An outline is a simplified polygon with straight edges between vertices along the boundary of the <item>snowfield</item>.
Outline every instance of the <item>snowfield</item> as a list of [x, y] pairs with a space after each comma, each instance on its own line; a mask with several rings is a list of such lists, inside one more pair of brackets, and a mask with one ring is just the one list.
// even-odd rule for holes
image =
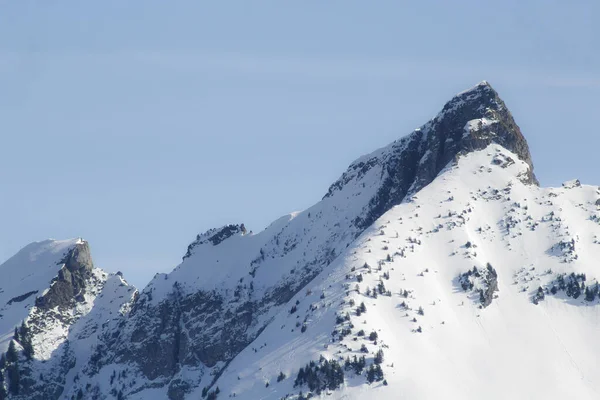
[[[329, 392], [327, 398], [340, 399], [381, 398], [386, 399], [482, 398], [595, 398], [600, 390], [600, 369], [596, 359], [600, 346], [595, 339], [600, 332], [598, 298], [593, 301], [548, 295], [539, 305], [532, 304], [532, 296], [558, 273], [586, 273], [589, 281], [595, 281], [598, 269], [600, 225], [589, 218], [598, 213], [595, 201], [600, 196], [596, 187], [584, 186], [572, 189], [540, 188], [522, 184], [517, 177], [528, 166], [519, 160], [506, 167], [497, 164], [497, 158], [518, 160], [515, 156], [498, 145], [492, 145], [487, 149], [461, 158], [457, 166], [449, 168], [412, 200], [387, 212], [302, 292], [297, 295], [258, 338], [231, 363], [217, 383], [224, 395], [245, 399], [278, 399], [304, 389], [293, 385], [298, 370], [310, 361], [318, 361], [321, 355], [342, 362], [348, 356], [361, 355], [360, 346], [366, 344], [368, 364], [378, 349], [383, 349], [386, 386], [381, 383], [367, 384], [364, 377], [348, 373], [343, 388]], [[497, 270], [499, 291], [489, 307], [481, 308], [477, 296], [471, 296], [458, 285], [457, 276], [473, 267], [484, 268], [488, 262]], [[559, 240], [576, 238], [577, 259], [569, 262], [549, 251]], [[366, 290], [375, 290], [380, 281], [392, 295], [366, 296]], [[331, 332], [351, 324], [352, 332], [341, 340]], [[350, 321], [336, 326], [336, 315], [350, 314]], [[363, 301], [368, 311], [357, 317], [355, 309]], [[371, 331], [378, 332], [377, 345], [367, 337]], [[308, 326], [303, 334], [295, 324], [298, 320]], [[289, 309], [297, 302], [298, 311], [290, 315]], [[280, 371], [288, 378], [275, 382]], [[507, 228], [507, 219], [516, 221], [514, 226]], [[363, 278], [359, 284], [356, 277], [360, 274]], [[356, 336], [361, 329], [366, 336]]]

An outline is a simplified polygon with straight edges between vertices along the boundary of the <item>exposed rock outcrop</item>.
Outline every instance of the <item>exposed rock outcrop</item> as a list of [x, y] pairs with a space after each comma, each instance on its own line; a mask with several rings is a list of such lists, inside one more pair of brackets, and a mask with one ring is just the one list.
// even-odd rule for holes
[[186, 253], [183, 257], [183, 261], [184, 260], [192, 255], [194, 248], [198, 246], [206, 243], [210, 243], [214, 246], [218, 245], [225, 240], [234, 235], [239, 233], [246, 234], [246, 229], [244, 224], [237, 225], [231, 224], [219, 228], [215, 228], [208, 231], [201, 235], [197, 235], [196, 240], [189, 245]]
[[533, 165], [527, 142], [506, 106], [489, 83], [484, 81], [473, 88], [458, 95], [448, 102], [437, 116], [410, 135], [399, 140], [387, 147], [379, 150], [354, 162], [338, 181], [331, 186], [325, 198], [330, 197], [351, 181], [358, 180], [372, 168], [379, 165], [382, 169], [382, 184], [370, 203], [366, 214], [356, 219], [356, 224], [361, 227], [367, 227], [385, 212], [429, 184], [450, 163], [462, 154], [486, 148], [490, 143], [497, 143], [516, 154], [529, 165], [529, 173], [523, 179], [529, 183], [538, 185], [538, 181], [533, 172]]
[[59, 270], [58, 276], [52, 284], [47, 292], [36, 300], [36, 306], [41, 309], [51, 309], [55, 307], [64, 308], [70, 307], [73, 300], [79, 301], [83, 300], [82, 294], [85, 287], [85, 282], [91, 275], [93, 267], [89, 246], [86, 241], [80, 241], [72, 248], [60, 263], [65, 265]]

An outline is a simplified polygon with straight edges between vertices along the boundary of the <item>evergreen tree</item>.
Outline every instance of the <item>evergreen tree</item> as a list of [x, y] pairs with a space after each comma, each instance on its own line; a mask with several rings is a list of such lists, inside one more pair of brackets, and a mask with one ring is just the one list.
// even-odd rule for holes
[[17, 362], [18, 358], [18, 354], [15, 345], [15, 341], [11, 339], [6, 356], [6, 361], [9, 363], [13, 363]]
[[4, 377], [1, 370], [0, 371], [0, 400], [5, 400], [7, 397], [7, 393], [4, 386]]
[[345, 365], [345, 369], [354, 371], [355, 374], [360, 375], [362, 372], [366, 364], [366, 360], [364, 355], [359, 358], [355, 355], [351, 361], [349, 357], [346, 360]]
[[281, 371], [277, 378], [277, 382], [281, 382], [281, 381], [286, 379], [286, 375]]
[[218, 393], [214, 391], [210, 391], [207, 396], [207, 400], [216, 400], [218, 395]]
[[364, 303], [365, 302], [361, 302], [360, 306], [359, 307], [361, 312], [364, 313], [366, 312], [366, 307]]
[[19, 336], [22, 340], [23, 339], [27, 336], [28, 336], [29, 330], [26, 324], [25, 325], [25, 321], [22, 321], [22, 323], [20, 327], [19, 328]]
[[339, 363], [335, 360], [330, 361], [323, 358], [319, 363], [311, 362], [299, 370], [298, 374], [294, 383], [294, 387], [301, 386], [306, 384], [311, 392], [318, 394], [327, 389], [334, 390], [344, 384], [344, 373], [342, 368]]
[[377, 364], [374, 369], [375, 369], [375, 381], [377, 381], [378, 382], [383, 380], [384, 376], [383, 369], [382, 371], [381, 365]]
[[16, 342], [20, 342], [19, 332], [17, 327], [15, 327], [14, 330], [13, 338]]
[[383, 363], [384, 355], [383, 356], [383, 351], [381, 348], [376, 354], [374, 359], [374, 363], [378, 365]]
[[367, 382], [370, 384], [376, 381], [378, 382], [383, 380], [383, 371], [380, 365], [378, 364], [371, 364], [367, 372]]
[[367, 382], [370, 384], [374, 382], [375, 378], [375, 373], [374, 366], [375, 365], [371, 364], [367, 371]]
[[18, 362], [15, 361], [14, 363], [10, 364], [7, 369], [7, 373], [9, 382], [8, 387], [10, 393], [14, 395], [19, 395], [20, 379], [20, 374], [19, 369]]
[[23, 321], [19, 329], [19, 335], [21, 339], [21, 344], [23, 348], [24, 353], [27, 359], [30, 360], [33, 358], [34, 351], [31, 338], [31, 333], [29, 327], [25, 323], [25, 321]]

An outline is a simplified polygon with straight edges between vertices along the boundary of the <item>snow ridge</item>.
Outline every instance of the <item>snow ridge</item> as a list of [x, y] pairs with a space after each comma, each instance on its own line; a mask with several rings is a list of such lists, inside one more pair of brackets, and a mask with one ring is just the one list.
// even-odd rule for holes
[[[241, 225], [229, 225], [198, 235], [188, 248], [181, 264], [168, 274], [159, 274], [139, 293], [118, 274], [109, 274], [93, 266], [86, 241], [49, 242], [29, 248], [0, 271], [20, 270], [13, 278], [26, 283], [11, 292], [0, 284], [0, 299], [13, 314], [1, 320], [6, 348], [15, 327], [25, 320], [28, 332], [16, 342], [22, 374], [19, 394], [11, 394], [11, 399], [195, 399], [199, 398], [298, 399], [321, 396], [333, 399], [528, 398], [597, 398], [600, 371], [595, 360], [600, 298], [596, 261], [600, 255], [600, 190], [573, 180], [560, 188], [537, 187], [528, 145], [508, 110], [490, 84], [485, 81], [451, 99], [435, 117], [413, 133], [353, 162], [317, 205], [282, 217], [258, 234]], [[33, 344], [33, 357], [27, 357], [28, 340]], [[15, 364], [11, 360], [3, 370], [4, 376]]]

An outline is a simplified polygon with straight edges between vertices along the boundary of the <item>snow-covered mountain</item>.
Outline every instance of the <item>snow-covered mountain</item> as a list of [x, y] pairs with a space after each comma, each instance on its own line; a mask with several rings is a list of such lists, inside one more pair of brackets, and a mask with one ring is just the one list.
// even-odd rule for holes
[[594, 340], [600, 331], [597, 260], [600, 256], [600, 189], [571, 181], [559, 188], [539, 188], [526, 141], [503, 101], [486, 81], [450, 99], [437, 116], [411, 134], [352, 163], [315, 206], [280, 218], [258, 234], [237, 223], [200, 234], [188, 247], [181, 264], [168, 274], [159, 274], [139, 293], [118, 274], [111, 275], [93, 267], [88, 245], [83, 240], [32, 243], [0, 267], [0, 339], [7, 358], [0, 366], [10, 399], [299, 399], [322, 396], [335, 399], [536, 398], [594, 398], [600, 390], [600, 367], [595, 359], [600, 347]]
[[[109, 274], [93, 266], [88, 243], [81, 239], [59, 241], [49, 240], [30, 244], [0, 266], [0, 303], [2, 307], [0, 314], [0, 350], [7, 353], [0, 360], [0, 366], [6, 388], [12, 398], [35, 399], [65, 398], [63, 392], [77, 376], [79, 366], [87, 363], [92, 355], [91, 351], [104, 329], [119, 323], [137, 294], [136, 290], [125, 282], [120, 273]], [[6, 393], [0, 387], [0, 399]]]

